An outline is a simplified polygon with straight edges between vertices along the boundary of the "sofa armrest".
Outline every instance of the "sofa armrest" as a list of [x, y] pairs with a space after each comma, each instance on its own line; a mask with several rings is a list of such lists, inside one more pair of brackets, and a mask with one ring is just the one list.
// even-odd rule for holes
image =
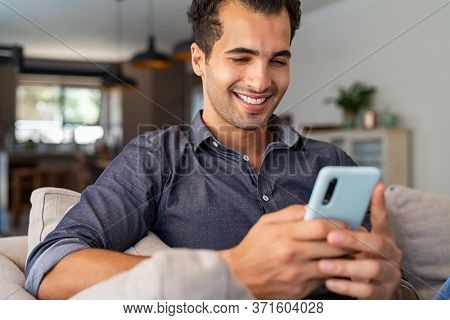
[[[0, 253], [0, 300], [34, 300], [35, 298], [31, 295], [23, 288], [24, 280], [24, 274], [13, 261], [4, 255]], [[23, 256], [27, 255], [23, 252]]]
[[16, 265], [20, 271], [24, 272], [27, 256], [27, 236], [21, 236], [19, 237], [12, 237], [0, 238], [0, 254], [2, 255]]

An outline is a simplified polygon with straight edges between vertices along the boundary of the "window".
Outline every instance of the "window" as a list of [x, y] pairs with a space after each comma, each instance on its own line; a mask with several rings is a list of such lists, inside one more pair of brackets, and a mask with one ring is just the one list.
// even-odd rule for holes
[[100, 124], [102, 93], [100, 86], [90, 85], [83, 85], [83, 83], [71, 84], [66, 78], [64, 82], [59, 78], [52, 81], [20, 81], [16, 91], [16, 110], [15, 137], [17, 142], [22, 143], [31, 140], [36, 143], [41, 142], [51, 144], [70, 143], [85, 144], [92, 143], [104, 136], [104, 130]]

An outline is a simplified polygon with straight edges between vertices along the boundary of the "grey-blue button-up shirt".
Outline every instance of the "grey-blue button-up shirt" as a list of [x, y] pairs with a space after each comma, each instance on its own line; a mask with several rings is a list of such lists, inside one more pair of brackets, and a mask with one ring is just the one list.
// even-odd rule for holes
[[319, 170], [326, 165], [350, 166], [355, 164], [347, 154], [333, 145], [306, 138], [282, 123], [279, 118], [272, 116], [268, 130], [276, 138], [267, 146], [258, 172], [252, 169], [247, 156], [226, 148], [212, 134], [204, 124], [199, 112], [190, 127], [174, 126], [167, 129], [145, 133], [131, 141], [94, 184], [83, 192], [79, 203], [66, 214], [55, 230], [48, 235], [32, 252], [27, 262], [25, 288], [35, 296], [40, 283], [45, 274], [65, 256], [72, 252], [85, 248], [101, 248], [119, 251], [124, 251], [152, 231], [171, 247], [222, 249], [236, 246], [263, 214], [280, 210], [291, 204], [307, 204]]

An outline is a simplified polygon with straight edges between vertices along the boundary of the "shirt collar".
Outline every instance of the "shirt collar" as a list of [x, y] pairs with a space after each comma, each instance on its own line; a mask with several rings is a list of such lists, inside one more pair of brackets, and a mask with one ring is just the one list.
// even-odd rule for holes
[[[268, 126], [271, 130], [276, 130], [279, 134], [279, 142], [285, 144], [289, 149], [294, 147], [299, 150], [303, 150], [303, 139], [301, 135], [289, 126], [284, 123], [280, 118], [275, 115], [272, 115], [269, 121]], [[200, 110], [196, 115], [194, 119], [191, 124], [190, 136], [195, 152], [201, 144], [206, 140], [211, 139], [215, 139], [214, 137], [203, 121], [202, 116], [203, 110]]]
[[213, 138], [212, 134], [204, 123], [202, 117], [203, 110], [200, 110], [196, 115], [191, 124], [191, 128], [190, 133], [191, 141], [193, 145], [194, 149], [194, 151], [197, 151], [197, 149], [204, 141], [208, 139]]
[[279, 141], [289, 148], [289, 149], [294, 148], [301, 150], [303, 149], [303, 137], [296, 131], [288, 125], [284, 123], [282, 119], [275, 115], [272, 115], [268, 123], [269, 130], [274, 130], [278, 132], [279, 136]]

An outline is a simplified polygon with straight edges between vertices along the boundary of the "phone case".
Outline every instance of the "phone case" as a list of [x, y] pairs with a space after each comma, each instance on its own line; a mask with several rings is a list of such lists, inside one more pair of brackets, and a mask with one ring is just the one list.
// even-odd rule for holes
[[[335, 167], [329, 166], [321, 169], [317, 178], [305, 215], [305, 220], [312, 219], [325, 219], [340, 220], [346, 222], [353, 230], [357, 230], [361, 225], [370, 202], [372, 192], [375, 185], [380, 179], [380, 170], [375, 167]], [[330, 185], [333, 179], [337, 179], [332, 196], [328, 203], [324, 200]]]

